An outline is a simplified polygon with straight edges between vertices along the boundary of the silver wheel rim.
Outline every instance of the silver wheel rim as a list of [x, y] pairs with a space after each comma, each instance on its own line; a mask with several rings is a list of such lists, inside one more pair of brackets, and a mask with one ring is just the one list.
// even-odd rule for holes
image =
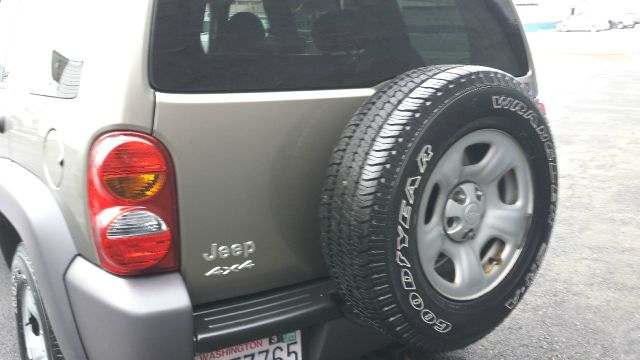
[[498, 130], [487, 129], [475, 131], [463, 137], [446, 151], [435, 167], [425, 188], [419, 207], [417, 234], [418, 254], [423, 271], [432, 286], [442, 295], [452, 300], [465, 301], [476, 299], [493, 290], [509, 273], [521, 253], [528, 230], [533, 207], [533, 189], [531, 171], [527, 158], [520, 146], [510, 135]]
[[26, 286], [21, 303], [22, 327], [26, 351], [29, 359], [36, 360], [44, 360], [48, 359], [46, 349], [45, 339], [42, 327], [42, 317], [36, 303], [32, 288], [30, 286]]

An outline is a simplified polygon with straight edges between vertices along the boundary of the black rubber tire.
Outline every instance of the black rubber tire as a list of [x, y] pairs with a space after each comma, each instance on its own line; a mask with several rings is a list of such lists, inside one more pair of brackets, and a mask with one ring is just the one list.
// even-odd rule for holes
[[20, 305], [23, 300], [26, 291], [32, 291], [33, 296], [38, 310], [44, 318], [37, 331], [43, 332], [45, 341], [48, 359], [57, 360], [63, 360], [64, 358], [55, 336], [38, 290], [37, 281], [29, 256], [27, 254], [25, 246], [21, 242], [18, 246], [14, 255], [11, 268], [12, 272], [12, 301], [14, 308], [18, 338], [19, 351], [23, 360], [29, 360], [26, 348], [22, 324], [25, 319], [23, 319]]
[[[421, 68], [398, 76], [363, 105], [346, 127], [335, 149], [324, 186], [320, 212], [323, 249], [328, 268], [347, 304], [347, 311], [357, 319], [416, 349], [438, 351], [464, 347], [489, 333], [509, 314], [532, 283], [546, 250], [554, 220], [557, 197], [557, 166], [553, 141], [544, 115], [525, 87], [510, 75], [490, 68], [452, 65]], [[415, 236], [410, 227], [406, 230], [410, 246], [400, 251], [395, 247], [407, 179], [420, 173], [425, 179], [415, 191], [415, 198], [419, 199], [429, 176], [441, 156], [453, 143], [472, 131], [486, 128], [504, 131], [515, 139], [527, 155], [533, 178], [534, 202], [533, 216], [525, 244], [514, 267], [502, 282], [489, 293], [472, 301], [454, 301], [443, 296], [431, 286], [421, 269], [415, 249]], [[416, 288], [410, 291], [404, 289], [400, 272], [408, 268], [398, 260], [399, 253], [410, 265]], [[421, 173], [418, 160], [427, 144], [431, 146], [426, 167]], [[416, 224], [417, 210], [407, 218], [409, 224]]]

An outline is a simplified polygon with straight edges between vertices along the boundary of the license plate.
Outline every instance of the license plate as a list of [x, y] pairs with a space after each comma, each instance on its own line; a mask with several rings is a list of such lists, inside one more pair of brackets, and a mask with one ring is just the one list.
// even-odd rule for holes
[[301, 341], [301, 330], [297, 331], [273, 336], [248, 342], [243, 344], [232, 346], [207, 353], [199, 354], [195, 355], [195, 360], [302, 360]]

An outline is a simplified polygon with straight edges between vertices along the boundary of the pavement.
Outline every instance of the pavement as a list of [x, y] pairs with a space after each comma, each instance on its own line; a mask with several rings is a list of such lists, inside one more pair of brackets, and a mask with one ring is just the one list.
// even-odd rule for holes
[[17, 346], [15, 322], [14, 318], [13, 309], [11, 302], [11, 287], [10, 272], [6, 264], [3, 256], [0, 256], [0, 360], [16, 360], [20, 359]]
[[[498, 359], [640, 359], [640, 74], [640, 28], [596, 33], [563, 33], [549, 32], [530, 34], [540, 85], [540, 98], [546, 105], [559, 156], [560, 192], [559, 209], [549, 251], [534, 284], [510, 317], [490, 335], [465, 349], [428, 357], [435, 360]], [[0, 360], [18, 360], [10, 301], [9, 275], [0, 256]]]

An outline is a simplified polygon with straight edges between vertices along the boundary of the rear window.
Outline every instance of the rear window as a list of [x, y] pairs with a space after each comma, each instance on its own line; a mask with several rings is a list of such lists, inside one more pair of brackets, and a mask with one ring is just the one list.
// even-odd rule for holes
[[234, 0], [157, 0], [155, 13], [151, 57], [151, 82], [156, 89], [169, 92], [225, 92], [341, 88], [372, 86], [413, 68], [438, 64], [474, 64], [494, 67], [520, 77], [528, 71], [526, 54], [518, 22], [507, 1], [499, 0]]

